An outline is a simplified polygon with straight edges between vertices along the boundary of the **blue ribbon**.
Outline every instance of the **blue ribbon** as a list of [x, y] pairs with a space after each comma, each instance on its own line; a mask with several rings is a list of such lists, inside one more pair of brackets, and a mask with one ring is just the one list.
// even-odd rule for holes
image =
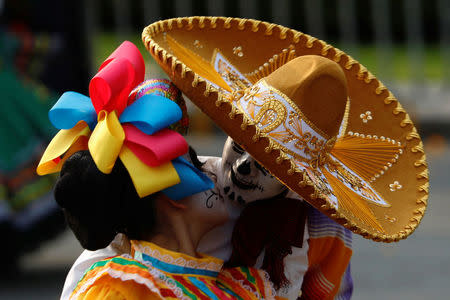
[[90, 98], [79, 93], [70, 91], [64, 93], [54, 105], [49, 112], [49, 119], [54, 126], [59, 129], [69, 129], [75, 126], [78, 122], [82, 120], [86, 122], [92, 131], [97, 123], [97, 114], [92, 103]]
[[[180, 120], [182, 116], [182, 112], [179, 106], [174, 102], [167, 98], [160, 96], [147, 94], [135, 101], [124, 110], [119, 119], [120, 123], [131, 123], [145, 133], [150, 135]], [[65, 92], [59, 99], [49, 112], [49, 119], [54, 126], [59, 129], [69, 129], [75, 126], [78, 122], [82, 120], [86, 122], [92, 131], [97, 123], [97, 114], [89, 97], [75, 92]]]
[[212, 189], [214, 185], [210, 178], [187, 161], [183, 157], [179, 157], [171, 161], [176, 170], [180, 178], [180, 183], [165, 189], [162, 191], [165, 195], [174, 200], [179, 200], [185, 197], [207, 190]]
[[145, 133], [150, 135], [180, 120], [182, 116], [182, 112], [180, 108], [176, 103], [165, 97], [150, 94], [146, 94], [138, 99], [124, 110], [119, 119], [121, 123], [129, 122]]

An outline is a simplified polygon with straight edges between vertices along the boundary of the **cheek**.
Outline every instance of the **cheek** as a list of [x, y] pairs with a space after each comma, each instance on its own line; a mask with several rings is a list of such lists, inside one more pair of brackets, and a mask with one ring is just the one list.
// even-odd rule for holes
[[274, 192], [283, 190], [284, 188], [285, 190], [285, 186], [276, 179], [275, 177], [270, 177], [272, 176], [268, 175], [261, 179], [261, 185], [265, 186], [268, 191], [274, 191]]
[[222, 199], [219, 198], [219, 195], [210, 191], [209, 191], [195, 195], [195, 199], [192, 199], [190, 208], [191, 207], [196, 218], [203, 220], [203, 222], [212, 223], [221, 223], [228, 218], [228, 213], [225, 205]]
[[246, 191], [237, 189], [237, 193], [241, 195], [245, 200], [247, 202], [252, 202], [258, 200], [264, 199], [271, 198], [278, 195], [284, 191], [287, 188], [282, 184], [275, 178], [268, 175], [264, 176], [261, 175], [258, 179], [258, 186], [261, 187], [250, 191]]
[[262, 184], [265, 188], [265, 193], [267, 197], [273, 197], [279, 194], [287, 188], [274, 177], [272, 177], [268, 176], [263, 179]]
[[222, 166], [221, 174], [217, 176], [220, 178], [219, 183], [222, 187], [229, 186], [233, 185], [232, 184], [231, 177], [231, 171], [233, 162], [237, 161], [236, 160], [236, 159], [232, 160], [229, 160], [223, 161]]

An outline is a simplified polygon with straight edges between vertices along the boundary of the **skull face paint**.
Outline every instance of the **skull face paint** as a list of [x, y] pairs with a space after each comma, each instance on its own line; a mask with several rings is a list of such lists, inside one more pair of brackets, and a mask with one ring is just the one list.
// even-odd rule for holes
[[223, 189], [223, 195], [230, 200], [238, 203], [242, 205], [260, 199], [267, 199], [279, 195], [288, 189], [273, 176], [252, 157], [229, 137], [224, 145], [222, 157], [222, 166], [223, 176], [221, 185]]

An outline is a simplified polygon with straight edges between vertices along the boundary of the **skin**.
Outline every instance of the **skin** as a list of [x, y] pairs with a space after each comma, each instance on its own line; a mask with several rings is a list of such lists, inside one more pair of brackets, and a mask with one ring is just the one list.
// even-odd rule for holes
[[[191, 256], [197, 257], [198, 255], [196, 250], [200, 240], [204, 235], [212, 229], [225, 223], [228, 219], [228, 212], [223, 198], [217, 187], [213, 189], [187, 197], [179, 201], [174, 201], [162, 194], [156, 199], [157, 219], [155, 231], [148, 240], [160, 246], [170, 250], [187, 254]], [[210, 176], [213, 181], [215, 181], [216, 176]]]
[[286, 192], [286, 187], [273, 176], [242, 148], [229, 137], [224, 146], [222, 156], [222, 171], [223, 173], [221, 185], [224, 196], [230, 200], [236, 202], [241, 205], [261, 199], [265, 199], [273, 197]]
[[[260, 199], [270, 198], [288, 191], [279, 181], [259, 166], [255, 160], [251, 157], [229, 138], [224, 146], [222, 158], [212, 157], [199, 163], [205, 163], [200, 169], [214, 181], [215, 188], [178, 201], [173, 201], [160, 193], [155, 204], [157, 211], [155, 215], [159, 216], [152, 234], [144, 239], [169, 250], [184, 253], [193, 257], [199, 257], [197, 250], [200, 241], [200, 252], [208, 253], [226, 260], [231, 252], [231, 234], [235, 222], [243, 208], [243, 204]], [[243, 167], [239, 168], [244, 163], [251, 171], [246, 175], [241, 172]], [[234, 200], [230, 197], [231, 191], [235, 192]], [[254, 184], [251, 188], [247, 187], [249, 181]], [[231, 177], [232, 168], [236, 178]], [[118, 253], [128, 253], [129, 249], [122, 252]], [[242, 177], [249, 176], [249, 180]], [[245, 200], [238, 202], [240, 198]]]
[[[196, 250], [200, 239], [210, 230], [228, 221], [228, 211], [220, 191], [215, 188], [187, 197], [178, 201], [174, 201], [162, 193], [150, 195], [144, 199], [133, 199], [133, 201], [145, 201], [149, 204], [148, 209], [155, 210], [155, 224], [151, 231], [141, 238], [173, 251], [180, 252], [193, 256], [197, 256]], [[123, 220], [121, 208], [111, 210], [106, 214], [98, 213], [95, 219], [86, 214], [86, 210], [74, 208], [68, 210], [61, 205], [68, 224], [83, 247], [89, 250], [95, 250], [107, 247], [110, 242], [121, 229], [115, 220]], [[108, 198], [102, 189], [108, 189], [107, 184], [89, 195], [94, 200], [89, 204], [92, 211], [101, 212], [108, 203]], [[212, 172], [206, 172], [217, 187], [216, 180], [217, 178]], [[103, 174], [97, 176], [109, 176]], [[145, 209], [146, 205], [141, 205]]]
[[[229, 137], [224, 146], [221, 164], [202, 169], [213, 181], [216, 185], [213, 189], [196, 194], [178, 201], [174, 201], [161, 193], [156, 195], [155, 204], [157, 218], [154, 231], [145, 239], [170, 250], [184, 253], [193, 256], [197, 256], [196, 250], [200, 240], [203, 236], [214, 228], [224, 224], [229, 218], [229, 212], [237, 217], [241, 208], [247, 203], [260, 199], [270, 198], [286, 192], [286, 188], [236, 143]], [[72, 228], [79, 228], [73, 232], [88, 232], [91, 241], [91, 236], [97, 236], [96, 232], [83, 230], [82, 224], [71, 224], [71, 216], [66, 216]], [[94, 239], [100, 243], [96, 248], [106, 247], [108, 238], [105, 243], [96, 238]], [[98, 226], [91, 226], [101, 233], [105, 230]], [[83, 241], [84, 236], [80, 236], [78, 240]]]

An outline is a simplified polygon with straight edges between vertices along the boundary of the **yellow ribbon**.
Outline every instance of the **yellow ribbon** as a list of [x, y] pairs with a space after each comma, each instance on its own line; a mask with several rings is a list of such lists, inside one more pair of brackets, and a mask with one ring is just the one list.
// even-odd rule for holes
[[70, 155], [65, 155], [63, 160], [56, 162], [53, 160], [61, 157], [64, 154], [70, 150], [71, 154], [77, 151], [87, 149], [86, 142], [91, 132], [86, 122], [80, 120], [73, 128], [66, 130], [60, 130], [52, 140], [43, 155], [37, 168], [37, 173], [40, 175], [44, 175], [60, 171], [63, 163]]
[[91, 155], [99, 170], [105, 174], [109, 174], [113, 168], [116, 160], [120, 153], [125, 137], [125, 133], [119, 121], [115, 111], [110, 112], [104, 111], [100, 111], [98, 115], [98, 122], [91, 135], [88, 145]]
[[156, 167], [150, 167], [140, 161], [139, 158], [127, 147], [125, 145], [120, 153], [120, 158], [127, 169], [133, 182], [137, 192], [140, 197], [143, 197], [154, 193], [179, 183], [180, 179], [174, 167], [171, 162], [166, 163]]
[[[144, 197], [179, 183], [180, 178], [176, 170], [170, 161], [157, 167], [151, 167], [142, 162], [129, 148], [123, 145], [125, 138], [125, 133], [115, 111], [111, 112], [101, 111], [98, 115], [98, 122], [92, 133], [86, 122], [82, 121], [78, 122], [73, 128], [66, 130], [60, 130], [52, 140], [44, 153], [42, 158], [37, 168], [37, 174], [44, 175], [60, 171], [65, 160], [77, 151], [89, 149], [89, 150], [94, 161], [100, 171], [107, 174], [111, 172], [117, 158], [119, 156], [127, 169], [133, 182], [137, 192], [140, 197]], [[61, 160], [55, 160], [63, 157]]]

